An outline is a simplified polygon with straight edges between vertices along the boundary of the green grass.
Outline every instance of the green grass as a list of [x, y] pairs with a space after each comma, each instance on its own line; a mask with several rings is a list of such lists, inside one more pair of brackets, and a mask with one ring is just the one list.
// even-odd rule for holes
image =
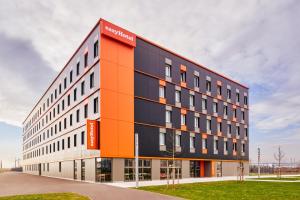
[[298, 181], [300, 180], [300, 176], [296, 176], [294, 177], [280, 177], [282, 178], [276, 177], [267, 177], [263, 178], [265, 177], [259, 178], [252, 178], [249, 180], [269, 180], [284, 181]]
[[184, 184], [176, 185], [174, 190], [170, 185], [168, 190], [166, 186], [158, 186], [142, 187], [138, 189], [159, 193], [189, 199], [201, 200], [202, 199], [210, 200], [217, 199], [229, 199], [233, 200], [237, 199], [250, 200], [254, 199], [257, 200], [271, 200], [283, 199], [287, 200], [294, 199], [300, 199], [300, 183], [298, 182], [293, 183], [267, 182], [246, 181], [242, 182], [230, 181], [223, 181], [218, 182], [197, 183], [189, 184]]
[[41, 194], [23, 195], [10, 196], [4, 197], [0, 197], [0, 200], [89, 200], [89, 198], [77, 194], [71, 193], [50, 193], [48, 194]]

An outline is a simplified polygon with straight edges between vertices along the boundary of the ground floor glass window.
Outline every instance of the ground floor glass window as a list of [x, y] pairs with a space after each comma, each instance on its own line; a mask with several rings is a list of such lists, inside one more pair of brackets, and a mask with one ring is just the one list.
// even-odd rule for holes
[[[151, 160], [143, 159], [139, 159], [139, 180], [151, 180]], [[125, 159], [124, 176], [124, 180], [127, 181], [134, 181], [135, 179], [135, 160], [133, 159]]]
[[160, 178], [161, 180], [166, 179], [172, 179], [173, 177], [174, 171], [172, 170], [175, 170], [175, 178], [178, 179], [178, 178], [181, 179], [182, 177], [182, 161], [180, 160], [175, 160], [173, 166], [173, 160], [161, 160], [160, 163]]
[[191, 160], [190, 163], [190, 177], [200, 177], [200, 161], [198, 160]]
[[96, 158], [96, 182], [107, 182], [112, 181], [112, 159], [104, 158]]

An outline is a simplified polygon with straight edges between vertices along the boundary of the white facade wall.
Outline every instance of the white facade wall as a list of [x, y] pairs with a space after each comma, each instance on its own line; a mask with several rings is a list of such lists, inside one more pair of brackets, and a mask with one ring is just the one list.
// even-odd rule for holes
[[[67, 65], [60, 73], [29, 115], [23, 124], [23, 168], [24, 172], [39, 175], [38, 165], [41, 164], [41, 174], [47, 176], [51, 176], [69, 178], [74, 179], [74, 160], [78, 159], [86, 159], [86, 165], [92, 166], [93, 159], [87, 159], [101, 156], [99, 150], [87, 150], [86, 119], [98, 119], [100, 118], [100, 70], [99, 56], [100, 54], [100, 40], [99, 26], [97, 26], [83, 43]], [[98, 56], [94, 59], [94, 43], [98, 40]], [[94, 114], [94, 99], [98, 97], [98, 112]], [[94, 86], [90, 89], [90, 75], [94, 73]], [[84, 55], [88, 51], [88, 64], [86, 68], [84, 65]], [[84, 117], [84, 106], [88, 103], [88, 114], [87, 118]], [[85, 81], [84, 94], [81, 93], [81, 83]], [[80, 179], [80, 160], [78, 161], [78, 179]], [[81, 133], [84, 132], [84, 145], [81, 144]], [[59, 162], [62, 162], [62, 171], [59, 173]], [[80, 62], [79, 73], [77, 76], [77, 63]], [[80, 109], [79, 120], [77, 123], [77, 110]], [[76, 147], [74, 145], [74, 135], [77, 134]], [[93, 179], [94, 174], [88, 174], [89, 179]], [[64, 83], [65, 78], [67, 79], [66, 90], [64, 87]], [[74, 91], [76, 87], [76, 101], [74, 98]], [[70, 95], [70, 105], [68, 105], [68, 95]], [[70, 148], [68, 148], [68, 138], [70, 138]], [[70, 73], [72, 70], [72, 81], [70, 81]], [[72, 114], [72, 126], [69, 122]], [[64, 139], [64, 151], [61, 147]], [[64, 121], [66, 118], [66, 128], [64, 128]], [[46, 169], [49, 162], [49, 173]], [[61, 108], [64, 100], [64, 110]], [[52, 150], [55, 142], [55, 152]], [[59, 124], [61, 124], [61, 131], [59, 131]], [[61, 84], [61, 94], [59, 89]], [[49, 100], [49, 106], [46, 105]], [[43, 167], [45, 163], [45, 171]], [[50, 118], [50, 111], [51, 113], [51, 121]], [[59, 143], [59, 151], [58, 148], [58, 141]], [[51, 154], [50, 151], [50, 144], [51, 146]], [[51, 95], [53, 99], [51, 102]], [[54, 113], [55, 108], [55, 117]]]

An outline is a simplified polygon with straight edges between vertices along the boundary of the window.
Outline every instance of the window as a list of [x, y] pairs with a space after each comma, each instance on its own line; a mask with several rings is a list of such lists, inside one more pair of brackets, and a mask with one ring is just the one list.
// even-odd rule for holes
[[238, 125], [236, 128], [236, 133], [239, 137], [240, 135], [240, 127]]
[[227, 89], [227, 99], [231, 99], [231, 89]]
[[98, 106], [99, 108], [98, 103], [98, 98], [97, 96], [94, 100], [94, 114], [98, 113]]
[[171, 65], [167, 64], [165, 66], [165, 76], [167, 77], [171, 77]]
[[79, 108], [76, 112], [76, 122], [78, 123], [80, 120], [80, 112]]
[[84, 67], [87, 67], [88, 65], [88, 53], [87, 51], [84, 55]]
[[85, 180], [85, 160], [82, 159], [81, 162], [81, 180]]
[[59, 162], [59, 171], [60, 173], [62, 169], [61, 162]]
[[200, 122], [200, 117], [195, 117], [194, 120], [194, 124], [195, 128], [199, 128]]
[[224, 150], [227, 151], [228, 151], [228, 141], [225, 141], [224, 144]]
[[234, 108], [234, 118], [237, 118], [237, 110], [238, 109]]
[[57, 89], [55, 89], [54, 96], [55, 100], [57, 97]]
[[248, 105], [248, 97], [246, 96], [244, 96], [244, 104], [247, 105]]
[[218, 85], [217, 90], [218, 95], [222, 95], [222, 86]]
[[224, 105], [223, 110], [224, 116], [228, 116], [228, 106], [226, 105]]
[[[139, 168], [139, 179], [142, 180], [151, 180], [151, 160], [140, 159], [138, 164]], [[135, 180], [135, 163], [134, 159], [125, 159], [124, 172], [124, 180], [127, 181], [131, 181]]]
[[64, 110], [65, 106], [64, 100], [62, 100], [62, 110]]
[[67, 127], [67, 120], [68, 119], [64, 118], [64, 129], [68, 128]]
[[107, 182], [112, 180], [112, 159], [104, 158], [96, 158], [96, 182]]
[[194, 95], [190, 95], [189, 98], [189, 102], [191, 107], [194, 107], [195, 105], [195, 96]]
[[62, 139], [62, 150], [64, 150], [65, 146], [65, 141], [66, 140]]
[[55, 143], [53, 143], [53, 152], [55, 152]]
[[214, 149], [217, 150], [218, 150], [218, 139], [215, 139], [214, 142]]
[[77, 62], [76, 69], [76, 75], [78, 76], [80, 73], [80, 62]]
[[202, 99], [202, 110], [207, 110], [207, 99]]
[[186, 82], [186, 72], [185, 71], [181, 71], [181, 82]]
[[53, 103], [53, 94], [51, 94], [51, 103]]
[[181, 101], [181, 91], [176, 90], [175, 93], [175, 101], [178, 103], [182, 102]]
[[75, 88], [74, 91], [74, 103], [77, 99], [77, 88]]
[[73, 71], [71, 69], [70, 74], [70, 83], [72, 83], [73, 79]]
[[159, 97], [161, 98], [165, 98], [165, 86], [159, 86]]
[[62, 91], [62, 87], [60, 83], [59, 85], [59, 93], [60, 95]]
[[206, 81], [206, 90], [207, 92], [211, 92], [211, 81], [207, 80]]
[[70, 106], [70, 93], [67, 97], [67, 105]]
[[172, 120], [171, 115], [171, 111], [168, 111], [167, 109], [166, 114], [166, 123], [171, 123]]
[[237, 151], [237, 143], [235, 141], [233, 144], [233, 151]]
[[57, 104], [57, 114], [61, 113], [60, 112], [60, 104]]
[[94, 73], [91, 73], [90, 76], [90, 88], [93, 88], [94, 86]]
[[159, 135], [159, 144], [163, 146], [164, 145], [166, 145], [165, 140], [166, 142], [166, 133], [160, 132]]
[[181, 135], [180, 134], [176, 134], [175, 141], [175, 145], [176, 147], [180, 147], [181, 145]]
[[81, 145], [84, 145], [85, 143], [85, 132], [83, 130], [81, 133]]
[[84, 117], [87, 118], [88, 116], [88, 104], [84, 105]]
[[212, 120], [208, 119], [205, 121], [207, 122], [206, 125], [207, 131], [211, 131], [211, 121]]
[[73, 122], [73, 116], [74, 115], [70, 114], [70, 126], [72, 126]]
[[84, 95], [85, 93], [85, 81], [82, 81], [81, 84], [81, 95]]
[[207, 138], [203, 138], [202, 141], [202, 149], [207, 149], [208, 147], [207, 142]]
[[218, 127], [218, 132], [222, 132], [222, 122], [218, 122], [218, 126], [217, 129]]
[[218, 113], [218, 103], [217, 102], [213, 102], [213, 111], [214, 113]]
[[70, 137], [68, 137], [68, 148], [70, 148]]
[[173, 166], [176, 168], [175, 169], [175, 179], [183, 177], [182, 176], [182, 164], [181, 160], [176, 160], [174, 164], [174, 165], [173, 164], [173, 160], [160, 160], [160, 178], [161, 180], [166, 179], [171, 179], [173, 171], [172, 170]]
[[64, 89], [66, 89], [67, 85], [67, 78], [65, 76], [64, 81]]
[[186, 125], [186, 115], [185, 114], [181, 114], [181, 124], [182, 126]]
[[231, 134], [232, 133], [232, 129], [231, 124], [228, 124], [227, 127], [227, 134]]
[[60, 143], [61, 142], [57, 141], [57, 151], [60, 151]]
[[248, 137], [248, 128], [245, 128], [245, 136]]
[[242, 153], [246, 152], [245, 151], [245, 144], [243, 142], [242, 147]]
[[238, 93], [236, 93], [236, 102], [240, 102], [240, 94]]
[[190, 136], [190, 149], [194, 149], [195, 147], [195, 137], [194, 136]]
[[98, 39], [94, 44], [94, 57], [95, 59], [98, 55]]
[[77, 134], [75, 134], [74, 137], [74, 147], [78, 146], [77, 145]]
[[200, 86], [200, 81], [199, 76], [194, 76], [194, 87], [195, 87], [199, 88]]

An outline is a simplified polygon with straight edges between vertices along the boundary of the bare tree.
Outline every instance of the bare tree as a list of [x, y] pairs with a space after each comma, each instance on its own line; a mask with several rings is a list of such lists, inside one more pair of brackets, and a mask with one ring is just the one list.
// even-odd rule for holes
[[283, 151], [282, 152], [280, 145], [278, 148], [278, 153], [273, 155], [275, 156], [274, 157], [277, 162], [278, 160], [278, 175], [280, 179], [281, 177], [281, 165], [282, 159], [283, 159], [285, 155]]
[[[173, 128], [171, 134], [172, 135], [166, 135], [166, 140], [168, 144], [171, 144], [171, 146], [168, 146], [166, 149], [165, 153], [167, 156], [168, 157], [172, 157], [172, 164], [173, 165], [169, 166], [169, 162], [167, 160], [167, 188], [169, 185], [169, 179], [171, 175], [173, 188], [174, 190], [175, 186], [175, 179], [177, 174], [178, 184], [179, 182], [179, 170], [176, 166], [176, 162], [175, 161], [176, 155], [178, 155], [182, 152], [177, 152], [176, 149], [176, 132]], [[184, 148], [184, 145], [181, 145], [181, 148]], [[176, 170], [177, 168], [177, 172], [176, 174]]]

